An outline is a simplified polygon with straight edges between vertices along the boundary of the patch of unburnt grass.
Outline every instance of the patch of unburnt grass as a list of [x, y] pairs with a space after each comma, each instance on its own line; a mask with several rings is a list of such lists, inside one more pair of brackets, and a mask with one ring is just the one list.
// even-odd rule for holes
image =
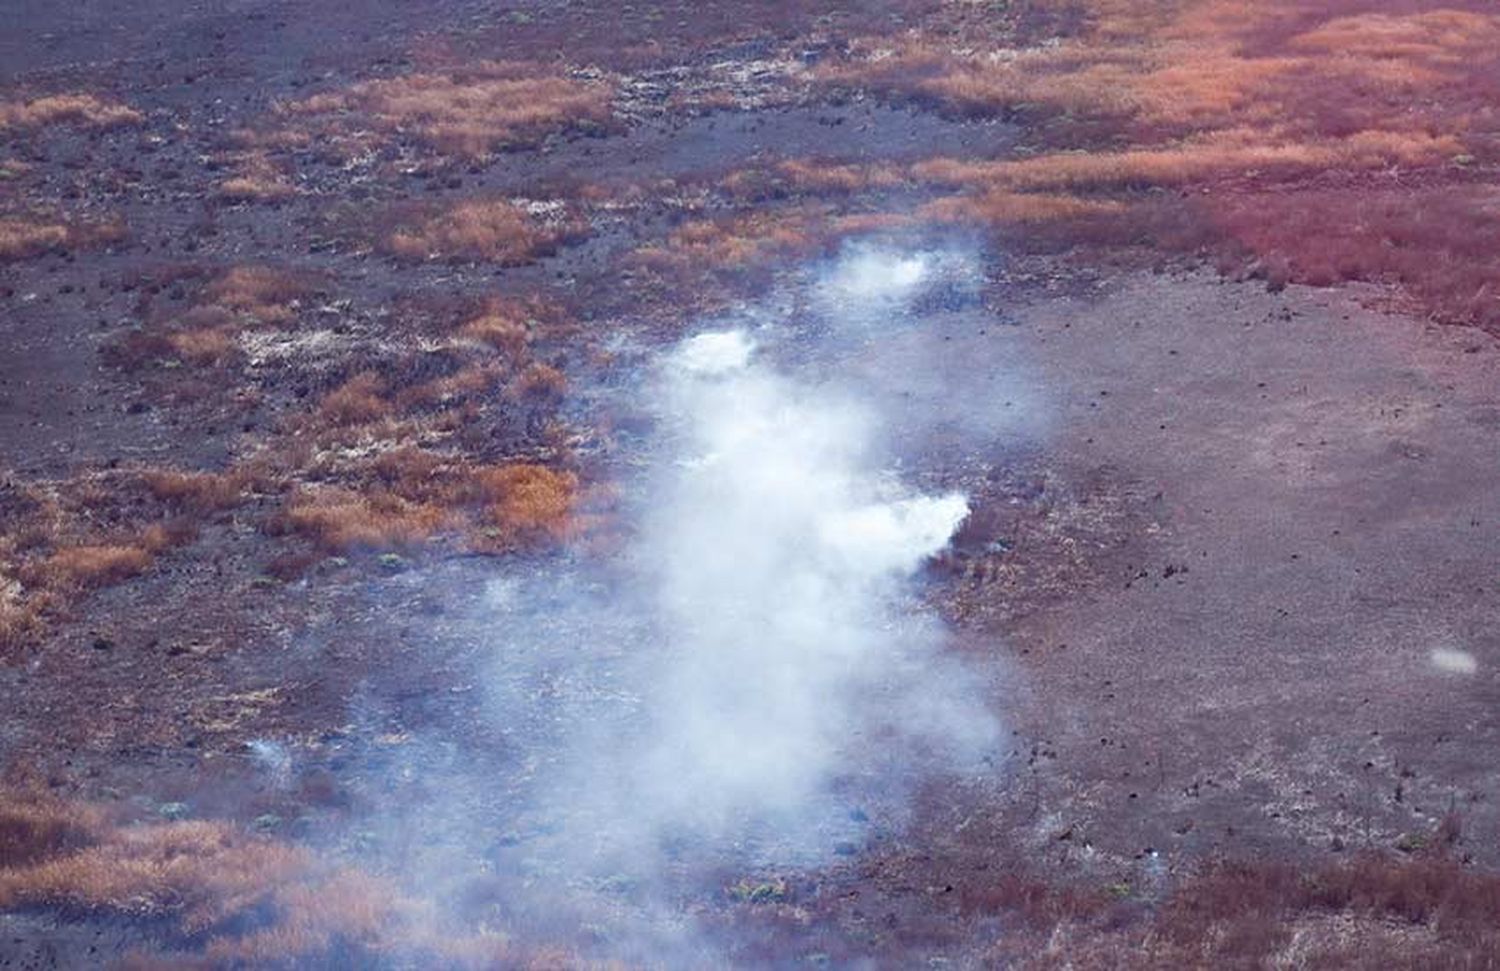
[[[349, 154], [360, 154], [379, 142], [414, 140], [429, 151], [466, 160], [480, 159], [494, 152], [534, 145], [551, 134], [568, 131], [599, 132], [611, 124], [613, 88], [607, 82], [569, 75], [545, 63], [483, 61], [447, 70], [435, 70], [361, 82], [279, 106], [276, 122], [320, 141], [331, 142]], [[256, 142], [255, 133], [245, 133], [246, 141]]]
[[586, 220], [564, 203], [527, 203], [504, 199], [472, 199], [406, 221], [380, 238], [384, 251], [405, 261], [437, 260], [492, 263], [504, 266], [526, 265], [558, 251], [561, 246], [583, 239], [590, 231]]
[[47, 95], [29, 99], [15, 99], [0, 101], [0, 132], [10, 129], [34, 130], [56, 125], [65, 125], [102, 129], [141, 124], [144, 118], [141, 113], [124, 104], [86, 92], [73, 92]]
[[333, 863], [302, 847], [217, 820], [131, 822], [93, 806], [64, 802], [34, 793], [0, 792], [0, 909], [44, 911], [64, 919], [110, 917], [135, 920], [152, 929], [153, 944], [125, 957], [124, 967], [302, 967], [331, 963], [368, 965], [387, 962], [461, 968], [579, 966], [578, 958], [555, 946], [531, 946], [504, 935], [447, 924], [432, 902], [414, 897], [392, 879], [357, 867]]
[[[961, 191], [928, 214], [974, 222], [1010, 222], [1018, 213], [1074, 221], [1084, 205], [1096, 210], [1078, 225], [1081, 235], [1208, 243], [1226, 268], [1254, 261], [1293, 281], [1318, 284], [1347, 279], [1399, 282], [1424, 307], [1448, 318], [1498, 327], [1494, 263], [1469, 255], [1491, 244], [1483, 185], [1500, 152], [1486, 122], [1500, 88], [1500, 17], [1490, 5], [1465, 0], [1437, 11], [1375, 0], [1337, 0], [1311, 5], [1282, 0], [1248, 7], [1219, 0], [1141, 5], [1087, 0], [1035, 6], [1077, 9], [1063, 34], [1048, 43], [1010, 46], [970, 24], [951, 35], [919, 27], [898, 38], [874, 37], [820, 63], [814, 72], [822, 84], [920, 103], [964, 117], [1014, 115], [1047, 122], [1031, 128], [1033, 155], [1003, 160], [935, 159], [909, 169], [912, 182]], [[1174, 207], [1177, 218], [1195, 223], [1164, 232], [1162, 190], [1191, 193], [1196, 204]], [[1441, 227], [1429, 212], [1439, 194], [1472, 211]], [[830, 193], [861, 188], [866, 175], [850, 170], [823, 174]], [[1285, 227], [1290, 223], [1334, 227], [1334, 239], [1310, 252], [1307, 233]], [[1416, 259], [1404, 242], [1420, 238], [1442, 255]], [[1099, 217], [1108, 205], [1118, 226], [1107, 231]]]
[[38, 214], [0, 215], [0, 261], [22, 260], [52, 253], [64, 253], [107, 246], [122, 241], [128, 233], [122, 220], [86, 222]]

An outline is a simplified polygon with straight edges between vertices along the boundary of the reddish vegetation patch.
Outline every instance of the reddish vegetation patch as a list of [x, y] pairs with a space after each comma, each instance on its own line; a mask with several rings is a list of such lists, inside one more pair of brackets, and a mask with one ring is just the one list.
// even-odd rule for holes
[[[1489, 250], [1492, 236], [1488, 190], [1499, 156], [1492, 132], [1500, 83], [1500, 17], [1490, 5], [1463, 1], [1440, 9], [1370, 0], [1331, 0], [1313, 5], [1284, 1], [1249, 6], [1217, 0], [1182, 3], [1081, 3], [1081, 26], [1054, 43], [1020, 48], [968, 47], [917, 30], [897, 41], [872, 40], [850, 58], [818, 69], [824, 84], [867, 88], [965, 115], [1018, 113], [1049, 118], [1044, 140], [1067, 150], [996, 162], [938, 159], [913, 168], [917, 180], [961, 188], [974, 198], [969, 216], [983, 220], [985, 212], [1078, 215], [1080, 203], [1050, 201], [1029, 207], [1014, 194], [1059, 191], [1109, 200], [1123, 226], [1112, 234], [1125, 238], [1147, 229], [1158, 242], [1172, 238], [1240, 247], [1297, 281], [1317, 284], [1345, 278], [1397, 282], [1446, 318], [1495, 325], [1500, 309], [1494, 260], [1468, 257]], [[1208, 217], [1201, 229], [1155, 233], [1162, 208], [1143, 195], [1165, 187], [1207, 191], [1199, 206], [1177, 210]], [[931, 211], [958, 216], [970, 203], [952, 201]], [[1332, 191], [1322, 186], [1332, 178], [1349, 187]], [[1440, 191], [1447, 201], [1434, 213], [1432, 203]]]
[[126, 235], [124, 224], [118, 221], [91, 224], [38, 216], [15, 215], [11, 216], [0, 216], [0, 261], [30, 258], [50, 252], [61, 252], [107, 245], [121, 241]]
[[1409, 293], [1447, 320], [1500, 329], [1500, 281], [1491, 276], [1495, 253], [1500, 252], [1500, 195], [1494, 187], [1477, 186], [1404, 190], [1309, 189], [1293, 193], [1226, 199], [1212, 210], [1216, 225], [1264, 259], [1273, 262], [1273, 272], [1290, 279], [1322, 286], [1346, 280], [1397, 281]]
[[41, 797], [7, 796], [0, 798], [0, 909], [50, 907], [70, 915], [139, 918], [155, 922], [167, 950], [138, 953], [126, 959], [126, 967], [291, 967], [398, 959], [419, 965], [462, 968], [579, 966], [563, 952], [524, 947], [497, 933], [462, 931], [444, 927], [430, 904], [408, 897], [395, 882], [354, 867], [332, 865], [308, 851], [216, 820], [119, 824], [97, 809]]
[[911, 215], [881, 212], [849, 212], [824, 204], [808, 202], [775, 208], [761, 207], [724, 216], [688, 219], [672, 230], [663, 242], [642, 247], [632, 257], [636, 268], [683, 288], [693, 280], [714, 275], [740, 276], [765, 271], [781, 261], [801, 259], [832, 250], [840, 240], [853, 236], [873, 236], [900, 232], [914, 225]]
[[31, 129], [44, 128], [51, 125], [73, 125], [95, 128], [105, 128], [139, 124], [144, 116], [130, 107], [86, 93], [70, 93], [45, 96], [30, 100], [0, 101], [0, 128]]
[[384, 241], [387, 251], [400, 258], [410, 260], [440, 259], [460, 261], [484, 261], [506, 266], [523, 265], [555, 252], [563, 243], [575, 241], [588, 233], [587, 223], [560, 204], [535, 210], [504, 200], [471, 200], [456, 205], [391, 234]]
[[1160, 903], [1144, 911], [1129, 903], [1134, 889], [1122, 885], [1089, 895], [1015, 880], [964, 897], [970, 913], [1022, 912], [1034, 929], [1020, 936], [1026, 940], [1000, 944], [997, 951], [1024, 967], [1059, 968], [1095, 964], [1129, 968], [1310, 966], [1325, 967], [1479, 967], [1500, 943], [1500, 877], [1467, 869], [1446, 855], [1421, 853], [1406, 859], [1367, 855], [1342, 863], [1303, 868], [1275, 863], [1213, 863], [1184, 880]]
[[63, 613], [91, 590], [128, 580], [150, 570], [157, 558], [192, 538], [192, 526], [175, 519], [136, 512], [137, 493], [122, 480], [86, 476], [70, 483], [7, 489], [7, 513], [0, 520], [0, 648], [8, 652], [29, 646], [43, 632], [48, 619]]
[[[598, 130], [610, 121], [612, 89], [604, 83], [564, 76], [548, 65], [512, 62], [477, 62], [452, 71], [413, 74], [364, 82], [281, 106], [281, 121], [293, 132], [332, 142], [338, 149], [350, 153], [370, 147], [376, 137], [387, 139], [411, 137], [437, 153], [471, 159], [501, 150], [535, 144], [549, 134], [567, 130]], [[241, 139], [254, 144], [262, 139], [256, 132], [245, 132]]]

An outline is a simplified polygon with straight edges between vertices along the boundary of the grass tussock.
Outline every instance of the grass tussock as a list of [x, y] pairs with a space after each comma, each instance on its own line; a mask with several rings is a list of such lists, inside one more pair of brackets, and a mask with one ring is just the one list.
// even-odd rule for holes
[[173, 507], [201, 513], [218, 512], [234, 508], [242, 503], [251, 484], [249, 474], [242, 470], [221, 473], [162, 470], [147, 470], [142, 477], [148, 489], [156, 499]]
[[482, 62], [457, 71], [414, 74], [364, 82], [282, 106], [283, 119], [311, 127], [319, 136], [355, 143], [367, 140], [360, 132], [374, 131], [385, 137], [411, 138], [441, 154], [473, 160], [497, 151], [534, 145], [552, 133], [573, 130], [600, 130], [610, 122], [613, 91], [607, 84], [564, 76], [548, 65], [508, 62]]
[[320, 549], [329, 553], [346, 553], [358, 551], [410, 551], [424, 546], [440, 531], [454, 525], [446, 510], [432, 504], [409, 501], [391, 493], [368, 494], [340, 488], [301, 489], [281, 516], [286, 528], [309, 538]]
[[482, 534], [490, 543], [504, 547], [548, 545], [563, 541], [571, 535], [573, 528], [573, 514], [579, 483], [574, 474], [531, 463], [519, 463], [477, 471], [470, 486], [477, 491], [484, 505]]
[[46, 629], [44, 614], [48, 603], [36, 597], [24, 598], [18, 594], [8, 594], [0, 597], [0, 654], [10, 654], [21, 651], [39, 641]]
[[9, 508], [0, 524], [0, 648], [7, 652], [21, 651], [40, 643], [52, 624], [93, 591], [132, 580], [150, 571], [161, 557], [192, 539], [197, 529], [192, 523], [151, 502], [141, 480], [133, 474], [86, 474], [71, 479], [42, 485], [13, 487], [7, 497]]
[[1320, 286], [1353, 279], [1398, 284], [1423, 309], [1448, 322], [1473, 323], [1492, 329], [1500, 328], [1500, 281], [1493, 266], [1493, 255], [1500, 246], [1500, 194], [1486, 187], [1415, 190], [1310, 189], [1285, 195], [1224, 200], [1212, 209], [1215, 226], [1262, 261], [1278, 278]]
[[218, 184], [218, 195], [229, 203], [272, 203], [282, 201], [298, 194], [296, 188], [289, 180], [285, 172], [262, 151], [242, 153], [235, 156], [232, 163], [234, 174]]
[[827, 206], [814, 203], [801, 203], [791, 206], [743, 211], [722, 217], [705, 217], [688, 220], [671, 231], [663, 242], [641, 248], [634, 255], [639, 266], [659, 274], [681, 277], [704, 273], [742, 273], [764, 269], [779, 262], [800, 259], [831, 250], [841, 240], [851, 236], [899, 232], [912, 224], [910, 215], [875, 212], [840, 213]]
[[580, 484], [575, 473], [528, 462], [475, 466], [461, 459], [408, 447], [385, 453], [373, 463], [361, 488], [304, 489], [294, 496], [278, 522], [279, 528], [305, 536], [324, 552], [416, 551], [448, 535], [471, 549], [493, 552], [552, 546], [575, 535], [575, 511]]
[[29, 100], [0, 101], [0, 129], [37, 129], [55, 125], [71, 125], [89, 128], [104, 129], [140, 124], [145, 118], [139, 112], [125, 105], [87, 93], [68, 93], [41, 97]]
[[1097, 191], [1125, 188], [1174, 187], [1231, 178], [1252, 178], [1260, 182], [1307, 175], [1330, 169], [1363, 170], [1395, 165], [1424, 165], [1449, 159], [1462, 151], [1456, 138], [1375, 131], [1358, 132], [1338, 140], [1275, 145], [1257, 144], [1255, 133], [1235, 129], [1163, 149], [1134, 149], [1125, 151], [1056, 153], [1015, 160], [980, 162], [935, 159], [913, 165], [913, 175], [926, 183], [986, 190], [1035, 191]]
[[0, 792], [0, 910], [42, 910], [63, 916], [144, 920], [152, 929], [152, 943], [127, 956], [120, 966], [139, 969], [290, 968], [333, 966], [405, 966], [474, 969], [501, 967], [524, 969], [598, 967], [560, 947], [522, 944], [511, 935], [449, 925], [431, 902], [414, 898], [397, 881], [352, 866], [337, 865], [304, 848], [222, 821], [124, 822], [96, 808], [37, 795]]
[[126, 235], [124, 224], [120, 221], [87, 224], [46, 217], [20, 216], [0, 216], [0, 261], [20, 260], [48, 254], [105, 246], [121, 241]]
[[534, 297], [492, 297], [459, 329], [458, 336], [494, 349], [514, 363], [525, 360], [534, 341], [558, 336], [565, 327], [565, 315], [557, 305]]
[[1450, 822], [1442, 825], [1427, 848], [1401, 855], [1363, 854], [1342, 860], [1299, 866], [1273, 861], [1214, 861], [1182, 877], [1160, 898], [1145, 904], [1129, 884], [1102, 886], [1056, 885], [1010, 873], [957, 889], [958, 912], [969, 919], [1011, 915], [1013, 939], [998, 941], [992, 958], [998, 963], [1030, 968], [1105, 966], [1128, 968], [1214, 967], [1482, 967], [1500, 942], [1500, 874], [1463, 865], [1449, 849], [1458, 829]]
[[505, 266], [525, 265], [556, 252], [561, 245], [578, 240], [588, 234], [587, 222], [560, 206], [540, 208], [523, 206], [506, 200], [471, 200], [456, 205], [389, 234], [384, 241], [386, 251], [404, 261], [441, 260], [487, 262]]
[[270, 266], [242, 265], [225, 269], [200, 285], [189, 305], [149, 314], [147, 325], [122, 337], [106, 348], [106, 358], [115, 366], [129, 370], [157, 367], [164, 361], [183, 362], [204, 368], [232, 364], [242, 356], [241, 340], [246, 331], [287, 328], [294, 324], [305, 297], [312, 291], [313, 281], [305, 275]]

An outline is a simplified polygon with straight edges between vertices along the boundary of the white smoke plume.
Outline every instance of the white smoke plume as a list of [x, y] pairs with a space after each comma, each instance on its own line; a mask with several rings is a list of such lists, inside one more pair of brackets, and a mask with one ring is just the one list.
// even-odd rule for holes
[[903, 613], [905, 584], [926, 558], [939, 551], [969, 511], [963, 495], [915, 495], [865, 462], [875, 418], [857, 405], [811, 391], [755, 363], [748, 335], [732, 330], [688, 339], [669, 360], [666, 399], [681, 430], [682, 455], [657, 488], [658, 505], [647, 518], [642, 544], [646, 582], [655, 592], [664, 652], [651, 703], [653, 732], [633, 763], [625, 763], [631, 804], [649, 811], [653, 823], [726, 836], [746, 820], [777, 819], [797, 841], [812, 838], [805, 816], [839, 777], [869, 766], [869, 747], [891, 748], [890, 732], [934, 747], [970, 749], [986, 740], [994, 725], [987, 715], [970, 707], [957, 735], [936, 731], [938, 711], [949, 711], [954, 698], [932, 695], [921, 665], [936, 658], [939, 629]]
[[[663, 358], [649, 396], [658, 421], [628, 565], [587, 595], [564, 593], [578, 578], [552, 578], [545, 623], [551, 637], [510, 639], [502, 661], [501, 711], [553, 733], [547, 771], [535, 773], [534, 811], [539, 819], [564, 820], [558, 842], [593, 855], [603, 868], [648, 876], [665, 844], [760, 864], [816, 863], [859, 839], [871, 819], [897, 826], [908, 787], [944, 772], [973, 770], [990, 751], [999, 730], [971, 672], [944, 651], [944, 630], [918, 603], [914, 581], [927, 559], [942, 550], [969, 510], [964, 495], [919, 493], [884, 466], [889, 451], [877, 406], [850, 391], [797, 378], [778, 368], [746, 329], [730, 328], [690, 337]], [[898, 302], [921, 282], [929, 258], [859, 253], [856, 266], [830, 279], [862, 313]], [[499, 585], [492, 599], [500, 631], [534, 630], [537, 593], [533, 579]], [[545, 682], [545, 712], [536, 710], [539, 679]]]
[[730, 874], [811, 867], [860, 852], [903, 827], [917, 786], [992, 775], [1000, 730], [985, 679], [948, 648], [944, 624], [923, 602], [922, 570], [969, 514], [964, 494], [916, 486], [900, 463], [907, 426], [890, 421], [894, 395], [843, 376], [829, 381], [819, 356], [874, 339], [883, 313], [892, 329], [911, 326], [908, 303], [943, 257], [859, 251], [830, 271], [814, 270], [818, 318], [808, 321], [761, 306], [743, 315], [755, 325], [717, 326], [645, 361], [651, 376], [626, 393], [654, 420], [629, 450], [639, 472], [625, 475], [629, 552], [610, 562], [568, 557], [512, 564], [491, 582], [476, 620], [494, 658], [481, 682], [489, 758], [431, 739], [388, 774], [393, 790], [422, 781], [408, 811], [370, 829], [400, 849], [399, 866], [433, 888], [451, 879], [463, 857], [484, 856], [520, 918], [599, 929], [602, 953], [660, 964], [667, 952], [713, 965], [715, 944], [697, 935], [685, 913]]

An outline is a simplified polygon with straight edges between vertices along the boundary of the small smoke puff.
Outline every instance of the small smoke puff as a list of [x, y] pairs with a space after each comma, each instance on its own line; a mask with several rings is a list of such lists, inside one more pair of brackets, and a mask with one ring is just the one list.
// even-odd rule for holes
[[692, 375], [711, 376], [742, 370], [748, 363], [754, 348], [753, 343], [742, 330], [700, 334], [685, 341], [674, 357], [674, 362], [680, 370]]
[[831, 287], [838, 295], [855, 300], [893, 300], [903, 298], [926, 279], [931, 267], [931, 259], [924, 254], [908, 255], [872, 248], [858, 248], [846, 254], [838, 263], [830, 280]]
[[838, 511], [823, 520], [820, 537], [825, 545], [852, 560], [862, 561], [868, 570], [883, 573], [910, 573], [924, 560], [940, 551], [969, 512], [967, 498], [957, 493], [939, 497], [922, 496], [894, 502]]
[[292, 756], [284, 745], [273, 741], [262, 739], [255, 739], [246, 744], [252, 758], [262, 770], [268, 773], [276, 784], [280, 786], [287, 784], [290, 780], [292, 765]]
[[684, 830], [732, 843], [758, 822], [772, 821], [787, 855], [814, 859], [829, 845], [825, 835], [837, 777], [874, 775], [879, 759], [921, 750], [927, 768], [955, 768], [995, 737], [994, 720], [966, 681], [940, 660], [939, 626], [908, 615], [903, 587], [925, 560], [943, 548], [969, 509], [963, 495], [911, 496], [894, 487], [872, 461], [870, 443], [880, 423], [860, 403], [749, 362], [751, 341], [739, 331], [693, 337], [673, 357], [681, 367], [662, 416], [690, 460], [676, 462], [654, 492], [656, 511], [641, 528], [645, 586], [656, 591], [662, 658], [647, 678], [651, 730], [633, 743], [633, 753], [606, 760], [620, 776], [614, 797], [648, 838]]
[[1444, 647], [1433, 649], [1430, 655], [1431, 663], [1441, 671], [1458, 674], [1473, 675], [1477, 670], [1477, 660], [1468, 652], [1460, 649]]

